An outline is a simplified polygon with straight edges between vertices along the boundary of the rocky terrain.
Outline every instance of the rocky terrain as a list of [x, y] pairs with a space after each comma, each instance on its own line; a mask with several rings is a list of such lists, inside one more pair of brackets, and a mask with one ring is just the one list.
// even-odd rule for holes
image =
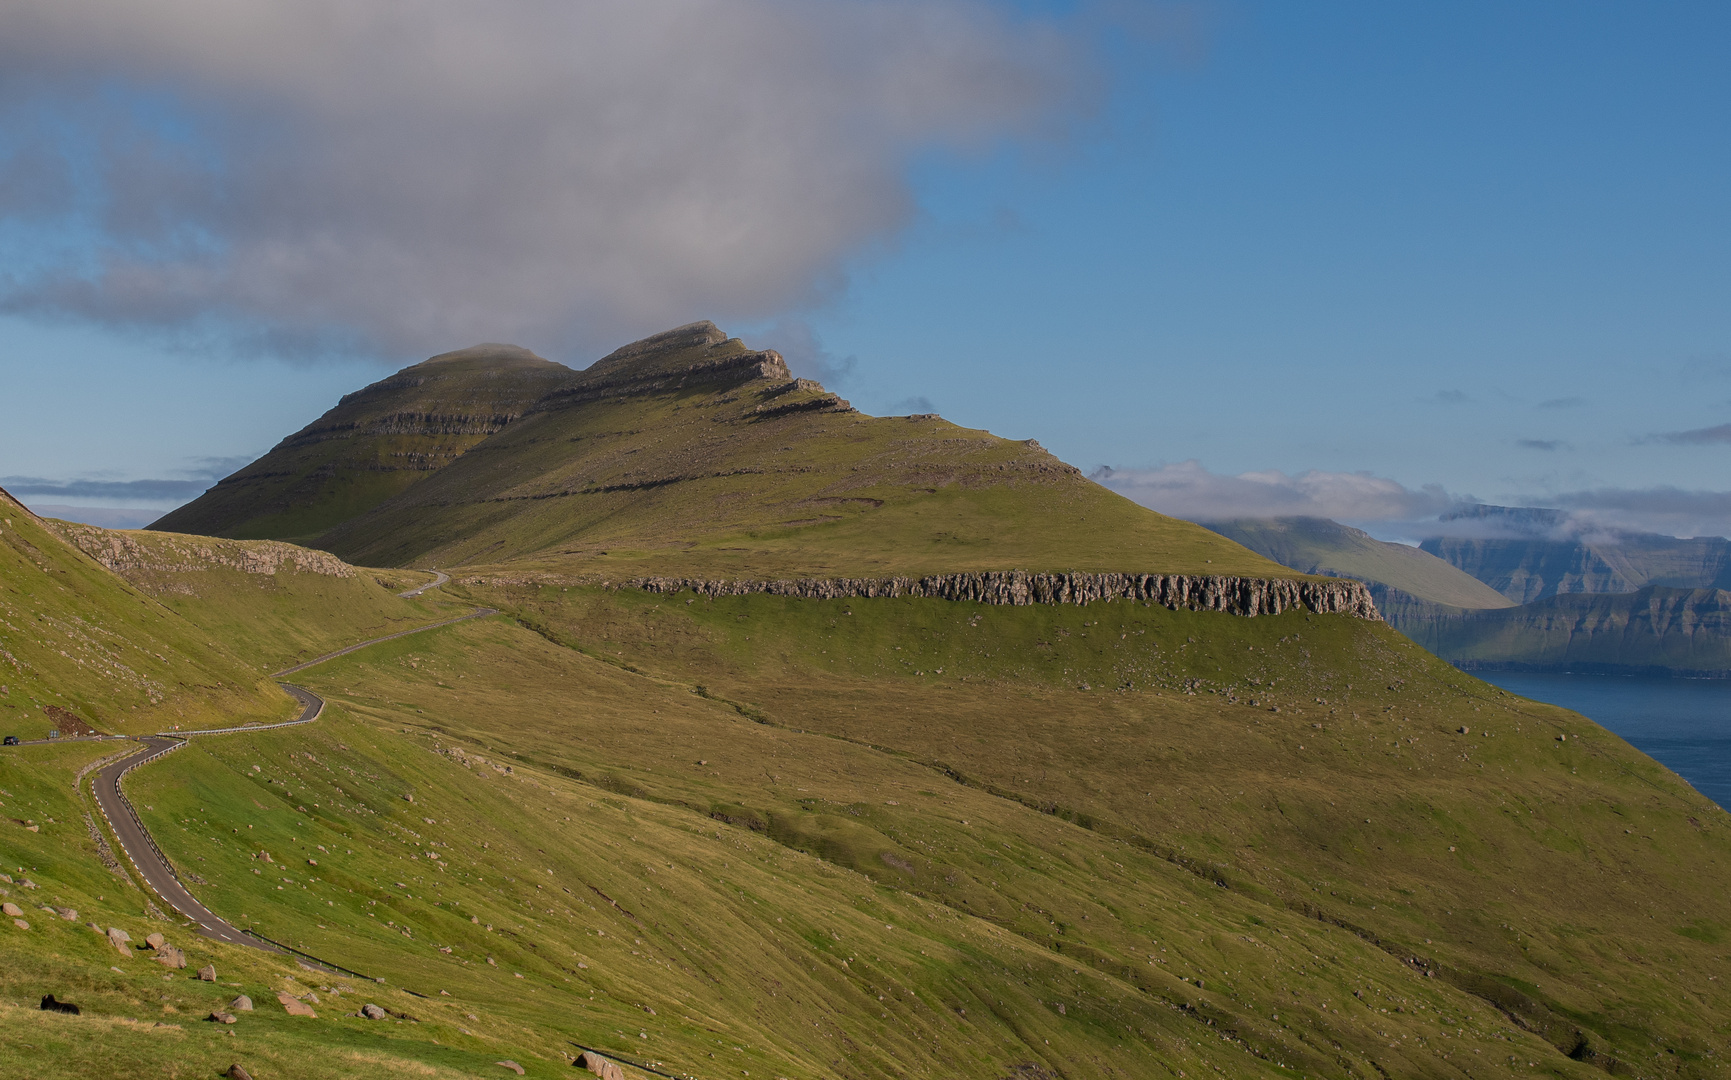
[[1198, 575], [1047, 573], [1010, 571], [930, 575], [922, 578], [759, 580], [711, 580], [657, 577], [632, 579], [629, 586], [670, 595], [688, 591], [708, 597], [760, 594], [815, 599], [923, 597], [998, 605], [1059, 604], [1083, 605], [1118, 600], [1157, 604], [1172, 610], [1217, 611], [1244, 617], [1301, 609], [1321, 614], [1347, 614], [1366, 619], [1380, 619], [1367, 587], [1357, 581], [1329, 580], [1253, 579]]

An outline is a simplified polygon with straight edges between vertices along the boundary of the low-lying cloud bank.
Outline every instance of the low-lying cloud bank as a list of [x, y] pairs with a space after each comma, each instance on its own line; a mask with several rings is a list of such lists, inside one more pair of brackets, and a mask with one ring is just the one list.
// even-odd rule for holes
[[1731, 492], [1693, 491], [1664, 486], [1642, 489], [1606, 488], [1557, 493], [1522, 495], [1506, 500], [1508, 505], [1550, 508], [1561, 512], [1538, 519], [1486, 516], [1472, 510], [1483, 503], [1469, 495], [1450, 493], [1437, 484], [1412, 489], [1394, 480], [1363, 473], [1312, 471], [1290, 474], [1272, 470], [1231, 475], [1216, 474], [1192, 460], [1143, 470], [1102, 468], [1093, 474], [1094, 480], [1160, 513], [1195, 521], [1301, 516], [1326, 517], [1362, 528], [1381, 538], [1414, 542], [1430, 536], [1506, 537], [1542, 535], [1562, 539], [1603, 532], [1650, 532], [1676, 536], [1731, 536]]
[[750, 322], [810, 301], [836, 286], [847, 260], [890, 240], [916, 213], [905, 173], [911, 160], [934, 151], [963, 153], [1060, 135], [1097, 100], [1098, 71], [1086, 33], [982, 0], [494, 0], [154, 0], [0, 0], [0, 310], [162, 330], [280, 353], [344, 350], [419, 357], [480, 339], [512, 341], [571, 358], [700, 316]]

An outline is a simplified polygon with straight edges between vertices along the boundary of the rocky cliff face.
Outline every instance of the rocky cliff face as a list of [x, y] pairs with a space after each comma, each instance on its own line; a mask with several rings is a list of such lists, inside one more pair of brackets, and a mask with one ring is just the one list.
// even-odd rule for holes
[[193, 595], [196, 591], [179, 576], [224, 569], [259, 575], [274, 575], [284, 570], [340, 578], [355, 578], [357, 570], [330, 553], [272, 541], [232, 541], [174, 534], [141, 534], [109, 530], [75, 523], [46, 522], [62, 538], [110, 570], [149, 592]]
[[849, 578], [779, 580], [713, 580], [655, 577], [633, 579], [627, 585], [669, 595], [688, 590], [710, 597], [759, 593], [812, 599], [921, 597], [971, 601], [993, 605], [1078, 604], [1124, 600], [1154, 603], [1173, 609], [1223, 612], [1247, 617], [1302, 608], [1321, 614], [1344, 614], [1381, 621], [1374, 602], [1364, 583], [1347, 580], [1263, 579], [1227, 576], [1102, 573], [1033, 573], [1020, 570], [873, 579]]

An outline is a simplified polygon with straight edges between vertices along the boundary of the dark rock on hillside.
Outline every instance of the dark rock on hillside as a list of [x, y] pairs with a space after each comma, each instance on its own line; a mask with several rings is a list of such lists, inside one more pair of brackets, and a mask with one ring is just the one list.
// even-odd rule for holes
[[714, 580], [657, 577], [632, 579], [630, 586], [667, 594], [689, 590], [708, 597], [760, 593], [811, 599], [923, 597], [1013, 606], [1036, 604], [1084, 604], [1122, 600], [1154, 603], [1172, 609], [1217, 611], [1244, 616], [1275, 614], [1301, 607], [1322, 614], [1342, 613], [1373, 620], [1380, 619], [1367, 587], [1359, 581], [1258, 579], [1225, 576], [1002, 571], [872, 579]]

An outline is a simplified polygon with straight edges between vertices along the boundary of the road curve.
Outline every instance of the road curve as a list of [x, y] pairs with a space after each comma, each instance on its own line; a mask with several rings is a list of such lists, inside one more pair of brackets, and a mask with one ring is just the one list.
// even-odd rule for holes
[[436, 575], [435, 581], [398, 593], [399, 597], [410, 598], [417, 597], [427, 590], [442, 585], [450, 580], [449, 575], [439, 570], [435, 569], [431, 571]]
[[[311, 723], [321, 716], [325, 701], [305, 689], [285, 683], [281, 686], [302, 704], [302, 713], [294, 720], [268, 725], [252, 724], [239, 727], [171, 733], [142, 737], [143, 748], [98, 770], [92, 786], [96, 800], [123, 853], [150, 890], [173, 909], [193, 921], [202, 936], [286, 956], [288, 951], [251, 935], [218, 916], [193, 896], [149, 833], [122, 789], [121, 781], [128, 773], [186, 745], [192, 737], [253, 732]], [[376, 638], [319, 657], [276, 674], [278, 678], [377, 643], [497, 613], [496, 609], [484, 608], [466, 615]]]

